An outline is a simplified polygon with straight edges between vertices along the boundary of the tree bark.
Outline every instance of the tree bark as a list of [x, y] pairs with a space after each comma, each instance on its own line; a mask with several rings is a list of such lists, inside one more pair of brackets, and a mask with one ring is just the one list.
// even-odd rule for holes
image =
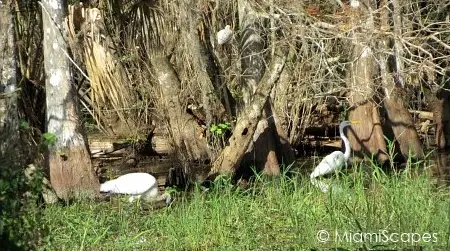
[[[395, 138], [396, 145], [398, 145], [401, 156], [406, 160], [410, 157], [416, 158], [420, 158], [424, 155], [421, 141], [417, 132], [412, 118], [403, 99], [407, 96], [403, 81], [403, 69], [402, 48], [398, 41], [401, 34], [400, 24], [401, 20], [399, 16], [401, 12], [399, 5], [395, 0], [397, 9], [394, 9], [393, 17], [394, 29], [394, 60], [389, 59], [391, 48], [389, 48], [390, 38], [383, 38], [379, 40], [379, 59], [381, 79], [385, 92], [383, 104], [386, 111], [387, 119], [387, 124], [392, 131]], [[388, 33], [390, 31], [389, 18], [389, 10], [387, 0], [382, 0], [381, 3], [382, 8], [380, 12], [380, 21], [381, 31]], [[393, 66], [390, 67], [390, 61], [394, 61]], [[394, 77], [391, 73], [395, 70]]]
[[443, 150], [450, 144], [449, 140], [450, 136], [449, 137], [450, 131], [449, 126], [450, 120], [449, 97], [449, 93], [445, 90], [440, 90], [431, 94], [433, 95], [429, 97], [430, 99], [430, 108], [433, 114], [433, 119], [436, 124], [435, 131], [435, 142], [436, 146], [439, 150]]
[[291, 49], [287, 58], [286, 66], [283, 69], [283, 71], [280, 76], [279, 83], [273, 90], [271, 94], [271, 98], [273, 101], [274, 112], [278, 115], [278, 124], [281, 129], [286, 135], [289, 129], [289, 122], [290, 124], [289, 118], [287, 115], [289, 109], [287, 105], [288, 102], [286, 101], [290, 90], [293, 79], [293, 68], [292, 63], [295, 57], [295, 50]]
[[[199, 36], [199, 28], [201, 24], [201, 18], [196, 11], [188, 11], [191, 10], [195, 10], [199, 7], [192, 1], [188, 0], [184, 0], [183, 6], [184, 8], [186, 17], [184, 18], [187, 22], [183, 28], [183, 38], [185, 38], [185, 47], [192, 60], [192, 67], [195, 73], [196, 80], [202, 88], [202, 103], [206, 117], [206, 127], [210, 128], [211, 124], [225, 122], [227, 116], [225, 106], [231, 112], [228, 101], [231, 99], [229, 98], [226, 85], [222, 87], [213, 85], [215, 76], [210, 76], [208, 72], [212, 71], [208, 65], [210, 60], [214, 61], [214, 59], [209, 57], [206, 54], [208, 50], [205, 47]], [[210, 134], [209, 130], [206, 130], [206, 137], [209, 138]], [[216, 156], [212, 156], [209, 152], [209, 158], [213, 158]], [[222, 104], [221, 101], [227, 101]], [[220, 89], [215, 89], [217, 86]]]
[[44, 35], [43, 41], [44, 51], [44, 64], [46, 75], [46, 103], [47, 109], [46, 120], [47, 132], [55, 136], [55, 140], [48, 147], [48, 152], [46, 159], [50, 173], [50, 181], [58, 197], [65, 200], [73, 198], [88, 197], [92, 198], [99, 195], [99, 182], [94, 173], [87, 144], [87, 140], [80, 122], [77, 95], [70, 66], [67, 41], [67, 31], [64, 23], [67, 16], [67, 2], [63, 0], [42, 0], [43, 27]]
[[377, 71], [370, 42], [371, 35], [369, 32], [374, 30], [375, 26], [372, 11], [375, 7], [374, 0], [363, 0], [361, 5], [355, 11], [354, 15], [351, 16], [354, 33], [352, 38], [353, 46], [353, 56], [349, 73], [351, 90], [349, 96], [351, 108], [349, 112], [349, 120], [358, 120], [362, 122], [357, 125], [352, 125], [350, 130], [348, 130], [348, 137], [352, 148], [357, 156], [362, 157], [365, 155], [374, 156], [380, 163], [384, 163], [387, 159], [386, 150], [386, 145], [383, 134], [378, 108], [374, 101], [374, 78]]
[[267, 70], [260, 82], [251, 102], [239, 116], [233, 134], [229, 140], [229, 145], [222, 151], [220, 155], [213, 164], [213, 167], [210, 173], [210, 177], [218, 173], [227, 174], [234, 174], [238, 166], [240, 165], [244, 155], [252, 141], [257, 141], [254, 138], [255, 131], [258, 125], [256, 121], [260, 121], [263, 114], [263, 109], [267, 102], [272, 89], [279, 77], [283, 69], [286, 58], [285, 52], [278, 51], [272, 61], [268, 71]]
[[[267, 175], [278, 175], [280, 172], [280, 164], [290, 165], [294, 160], [293, 153], [285, 134], [282, 130], [278, 119], [275, 121], [276, 114], [273, 109], [270, 98], [262, 107], [263, 111], [262, 116], [257, 125], [253, 136], [253, 140], [249, 143], [247, 151], [243, 157], [238, 175], [248, 176], [252, 174], [249, 167], [254, 166], [257, 171], [262, 171]], [[256, 11], [252, 8], [249, 2], [245, 0], [238, 1], [239, 9], [240, 30], [242, 31], [240, 46], [242, 52], [241, 67], [242, 74], [241, 83], [244, 103], [244, 107], [248, 107], [252, 103], [252, 99], [255, 98], [255, 92], [266, 69], [265, 64], [265, 42], [263, 34], [264, 24], [264, 18], [258, 15]], [[281, 151], [277, 150], [277, 146], [282, 146], [285, 151]]]
[[257, 172], [262, 169], [262, 173], [268, 175], [276, 175], [280, 174], [280, 164], [287, 166], [293, 163], [295, 159], [295, 155], [292, 149], [292, 147], [288, 139], [285, 131], [282, 127], [281, 122], [274, 109], [269, 98], [263, 109], [263, 117], [268, 119], [262, 119], [258, 124], [249, 149], [253, 149], [246, 153], [242, 162], [245, 165], [241, 165], [242, 171], [245, 173], [249, 163], [256, 167]]
[[25, 163], [20, 150], [22, 146], [20, 142], [18, 107], [18, 71], [17, 52], [15, 47], [14, 28], [14, 20], [12, 12], [12, 5], [0, 3], [0, 167], [18, 168]]
[[241, 46], [242, 55], [241, 59], [242, 71], [241, 83], [243, 96], [244, 106], [249, 105], [256, 90], [257, 86], [265, 71], [264, 51], [265, 47], [261, 32], [263, 28], [261, 25], [261, 19], [252, 8], [250, 4], [247, 0], [238, 0], [239, 10], [240, 30], [242, 31], [240, 48]]
[[398, 144], [400, 149], [398, 149], [405, 160], [406, 160], [410, 157], [417, 158], [422, 158], [424, 155], [422, 143], [416, 130], [414, 122], [411, 115], [408, 111], [404, 103], [402, 96], [405, 92], [402, 87], [401, 89], [396, 88], [392, 88], [389, 90], [390, 94], [385, 97], [384, 104], [387, 114], [387, 123], [391, 128], [395, 137], [395, 141], [399, 143]]
[[152, 58], [152, 63], [155, 74], [160, 86], [161, 95], [164, 109], [165, 109], [168, 118], [169, 128], [175, 147], [180, 159], [184, 161], [190, 161], [206, 159], [208, 158], [208, 150], [205, 139], [203, 135], [203, 130], [193, 118], [188, 114], [184, 112], [180, 103], [179, 96], [181, 90], [180, 83], [175, 71], [169, 61], [168, 56], [159, 55]]

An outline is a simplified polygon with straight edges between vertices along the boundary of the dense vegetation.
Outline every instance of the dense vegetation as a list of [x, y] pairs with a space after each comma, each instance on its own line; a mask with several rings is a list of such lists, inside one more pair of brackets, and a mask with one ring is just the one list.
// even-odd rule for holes
[[31, 179], [27, 179], [22, 170], [12, 169], [4, 161], [0, 167], [0, 245], [3, 250], [21, 250], [29, 248], [35, 248], [42, 239], [42, 235], [47, 233], [43, 224], [42, 212], [39, 207], [43, 203], [39, 198], [42, 191], [42, 172], [36, 172]]
[[[117, 1], [5, 0], [0, 5], [0, 249], [85, 250], [201, 250], [294, 249], [338, 247], [351, 249], [421, 247], [449, 250], [450, 202], [448, 187], [437, 185], [429, 171], [448, 166], [446, 157], [431, 166], [410, 163], [426, 159], [429, 145], [443, 151], [450, 146], [450, 60], [449, 3], [439, 0], [303, 0], [164, 1], [150, 0]], [[188, 175], [194, 173], [192, 162], [211, 164], [210, 177], [220, 177], [208, 191], [196, 184], [193, 191], [172, 191], [177, 200], [171, 207], [153, 211], [116, 199], [98, 202], [98, 179], [89, 146], [93, 138], [122, 141], [119, 145], [128, 144], [133, 151], [122, 153], [124, 166], [131, 155], [134, 167], [138, 165], [143, 152], [171, 157], [174, 166]], [[297, 162], [293, 173], [286, 173], [280, 168], [294, 161], [294, 148], [314, 152], [310, 147], [334, 140], [335, 124], [344, 119], [361, 121], [348, 129], [353, 155], [367, 162], [355, 166], [352, 173], [338, 176], [332, 193], [320, 193], [305, 176], [312, 166]], [[416, 233], [433, 241], [376, 243], [358, 240], [358, 233], [380, 233]], [[322, 243], [316, 239], [328, 234], [318, 230], [328, 230], [331, 239], [339, 233], [357, 234], [353, 242], [332, 239]], [[58, 204], [43, 204], [43, 190], [49, 189], [47, 179], [60, 200]], [[225, 27], [233, 35], [226, 44], [218, 44], [216, 34]], [[252, 166], [256, 174], [249, 186], [237, 187], [235, 181], [252, 176]], [[31, 163], [40, 168], [31, 176], [26, 174]], [[158, 153], [158, 144], [169, 147]], [[399, 164], [407, 164], [399, 172]]]

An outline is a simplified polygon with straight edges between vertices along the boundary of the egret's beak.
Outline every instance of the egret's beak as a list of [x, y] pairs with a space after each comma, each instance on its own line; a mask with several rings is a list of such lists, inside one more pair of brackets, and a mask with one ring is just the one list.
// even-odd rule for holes
[[351, 124], [361, 124], [361, 121], [357, 120], [353, 120], [355, 121], [350, 121]]

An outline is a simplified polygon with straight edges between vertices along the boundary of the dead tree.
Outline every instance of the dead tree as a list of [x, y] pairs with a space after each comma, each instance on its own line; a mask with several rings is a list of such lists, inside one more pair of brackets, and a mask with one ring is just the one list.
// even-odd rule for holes
[[270, 93], [273, 87], [279, 78], [285, 64], [287, 53], [286, 51], [278, 50], [273, 59], [268, 69], [265, 73], [258, 85], [251, 101], [249, 105], [246, 106], [244, 111], [239, 114], [236, 125], [234, 129], [233, 134], [229, 140], [229, 145], [226, 146], [219, 156], [214, 162], [210, 175], [214, 175], [218, 173], [227, 174], [234, 174], [236, 170], [240, 165], [245, 153], [250, 145], [257, 140], [254, 137], [260, 120], [263, 115], [264, 109], [268, 102]]

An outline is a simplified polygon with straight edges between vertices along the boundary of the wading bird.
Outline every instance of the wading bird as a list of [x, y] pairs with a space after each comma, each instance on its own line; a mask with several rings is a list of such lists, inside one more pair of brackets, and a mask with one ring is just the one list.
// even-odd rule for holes
[[108, 193], [113, 194], [124, 194], [131, 195], [128, 202], [131, 202], [138, 199], [150, 202], [153, 201], [165, 200], [165, 202], [168, 206], [172, 201], [172, 199], [170, 195], [166, 193], [162, 195], [159, 195], [158, 186], [155, 177], [147, 173], [130, 173], [121, 176], [117, 178], [106, 182], [100, 185], [100, 192]]
[[351, 150], [350, 144], [348, 139], [344, 133], [344, 128], [352, 124], [358, 124], [359, 122], [342, 121], [339, 126], [339, 131], [341, 139], [344, 143], [345, 149], [345, 154], [341, 151], [335, 151], [325, 157], [313, 171], [310, 175], [311, 183], [316, 186], [320, 188], [324, 192], [328, 192], [328, 185], [323, 182], [315, 179], [318, 177], [332, 173], [341, 168], [346, 164], [350, 156]]
[[350, 0], [350, 6], [353, 8], [358, 8], [360, 6], [360, 2], [357, 0]]
[[218, 45], [226, 44], [230, 42], [231, 41], [233, 36], [233, 32], [230, 25], [226, 25], [226, 27], [218, 32], [217, 35]]

